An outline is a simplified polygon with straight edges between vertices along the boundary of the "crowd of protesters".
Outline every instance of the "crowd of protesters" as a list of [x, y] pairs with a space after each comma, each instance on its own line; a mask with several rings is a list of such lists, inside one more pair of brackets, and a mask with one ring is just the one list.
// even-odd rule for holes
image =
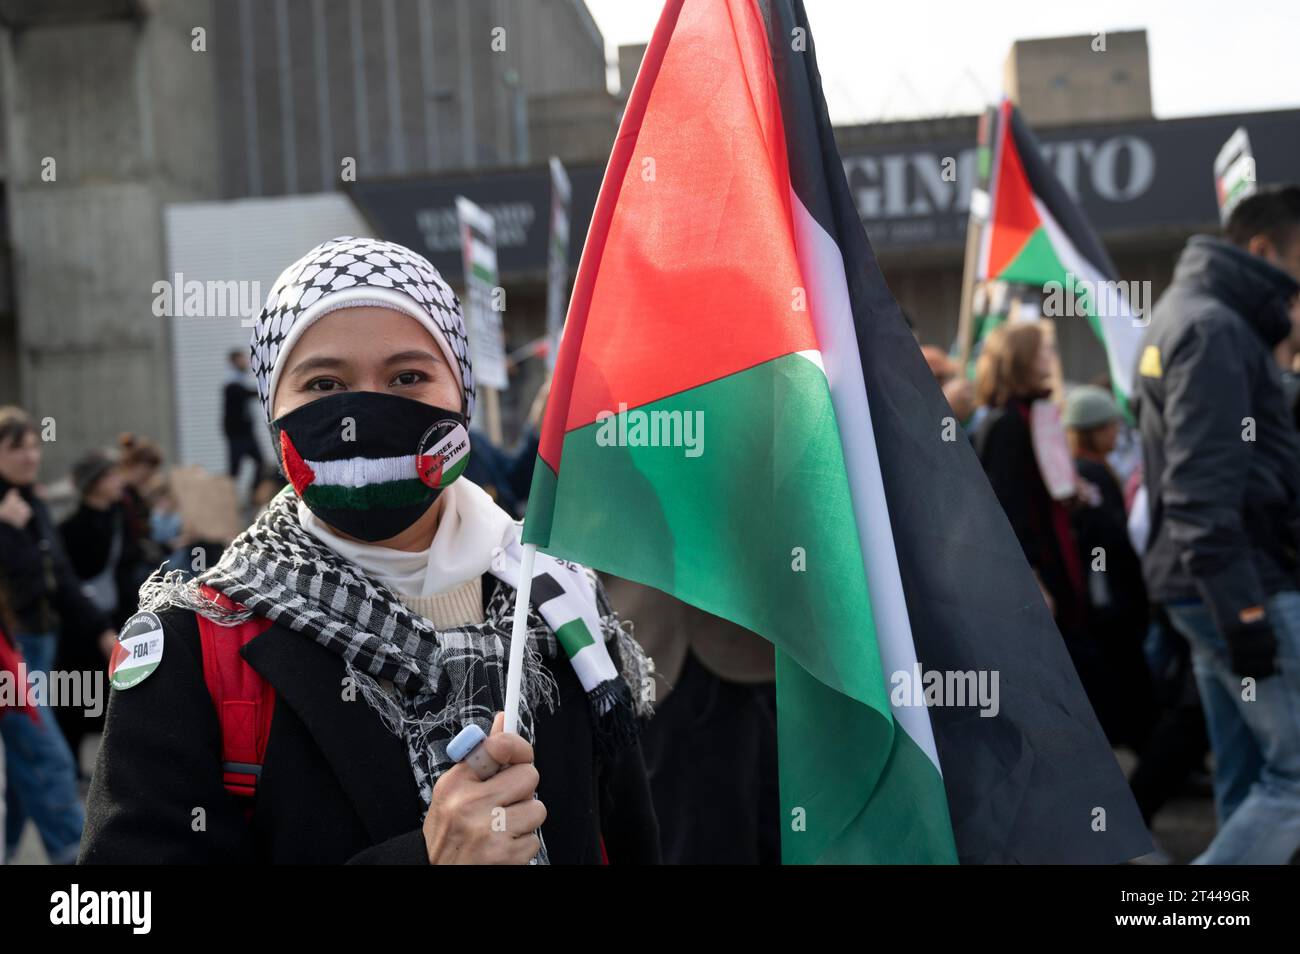
[[[37, 482], [44, 448], [36, 422], [19, 407], [0, 407], [0, 670], [19, 686], [60, 672], [101, 679], [121, 626], [136, 611], [140, 586], [161, 565], [183, 570], [189, 565], [189, 541], [167, 474], [161, 445], [149, 438], [124, 432], [113, 447], [89, 449], [75, 460], [68, 476], [73, 500], [64, 519], [56, 521], [46, 500], [46, 488]], [[86, 735], [103, 731], [103, 713], [75, 705], [49, 705], [30, 691], [18, 693], [10, 705], [0, 701], [0, 775], [5, 835], [0, 858], [12, 857], [27, 820], [32, 822], [50, 861], [61, 863], [76, 860], [85, 818], [79, 786], [87, 780], [80, 755]]]
[[[953, 381], [960, 373], [941, 353], [927, 356], [956, 413], [966, 422], [976, 451], [1042, 588], [1099, 722], [1113, 745], [1129, 748], [1138, 759], [1130, 783], [1147, 822], [1201, 768], [1210, 749], [1219, 833], [1198, 861], [1205, 863], [1283, 863], [1300, 860], [1300, 451], [1294, 367], [1300, 335], [1300, 188], [1264, 188], [1235, 207], [1221, 237], [1197, 236], [1188, 243], [1144, 333], [1127, 411], [1113, 398], [1109, 386], [1082, 385], [1062, 390], [1053, 340], [1040, 322], [1003, 322], [985, 338], [976, 364], [973, 408]], [[1062, 437], [1035, 408], [1063, 404], [1061, 422], [1075, 473], [1063, 493], [1052, 470], [1052, 444]]]
[[[1300, 382], [1292, 366], [1300, 349], [1300, 188], [1266, 188], [1238, 204], [1221, 237], [1191, 239], [1145, 333], [1132, 394], [1117, 400], [1107, 380], [1071, 386], [1062, 381], [1053, 337], [1040, 322], [1006, 321], [985, 336], [971, 373], [936, 347], [922, 349], [1013, 527], [1107, 739], [1135, 756], [1129, 783], [1147, 823], [1211, 761], [1218, 833], [1199, 861], [1224, 863], [1293, 862], [1300, 858]], [[0, 671], [102, 670], [145, 579], [160, 565], [185, 571], [191, 540], [157, 443], [128, 433], [116, 447], [88, 450], [71, 468], [76, 507], [57, 525], [37, 486], [42, 444], [35, 422], [19, 408], [0, 408]], [[607, 578], [608, 592], [657, 666], [658, 708], [640, 742], [648, 775], [622, 781], [653, 796], [659, 844], [641, 854], [675, 862], [770, 862], [779, 858], [772, 647], [744, 630], [641, 586]], [[0, 709], [6, 850], [11, 856], [28, 819], [55, 863], [76, 859], [85, 822], [76, 752], [97, 721], [72, 708], [53, 709], [21, 699]], [[285, 481], [263, 464], [249, 407], [260, 392], [243, 351], [230, 354], [222, 417], [232, 480], [250, 459], [255, 470], [248, 513], [264, 510]], [[505, 452], [477, 433], [467, 477], [512, 518], [523, 516], [546, 389], [542, 389], [517, 450]], [[1065, 490], [1051, 463], [1051, 442], [1073, 466]], [[375, 860], [405, 852], [397, 838]]]

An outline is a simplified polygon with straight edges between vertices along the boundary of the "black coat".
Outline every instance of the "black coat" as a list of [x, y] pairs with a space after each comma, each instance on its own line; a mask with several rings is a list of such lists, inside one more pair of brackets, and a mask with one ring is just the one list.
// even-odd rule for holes
[[1297, 589], [1297, 525], [1300, 521], [1300, 442], [1271, 349], [1291, 331], [1285, 302], [1300, 289], [1290, 276], [1257, 257], [1217, 239], [1200, 236], [1192, 238], [1178, 261], [1173, 283], [1157, 303], [1144, 338], [1135, 389], [1151, 520], [1150, 539], [1142, 562], [1151, 599], [1164, 602], [1202, 598], [1225, 634], [1238, 627], [1238, 613], [1282, 589]]
[[[61, 629], [76, 640], [92, 640], [110, 626], [110, 620], [86, 598], [47, 508], [28, 486], [18, 490], [33, 512], [27, 524], [21, 529], [0, 520], [0, 586], [4, 586], [14, 618], [19, 633], [43, 633]], [[14, 486], [0, 478], [0, 498]]]
[[[1085, 685], [1099, 721], [1112, 745], [1127, 745], [1139, 751], [1146, 742], [1155, 718], [1154, 693], [1143, 647], [1150, 619], [1140, 561], [1129, 540], [1123, 493], [1113, 473], [1104, 463], [1079, 457], [1075, 462], [1079, 474], [1101, 492], [1101, 504], [1077, 506], [1071, 514], [1081, 563], [1089, 583], [1088, 628], [1091, 639], [1096, 672], [1080, 668], [1080, 676], [1097, 677]], [[1106, 563], [1094, 570], [1099, 550]]]
[[249, 408], [250, 401], [258, 396], [257, 389], [249, 387], [241, 378], [228, 379], [223, 388], [223, 432], [228, 437], [253, 437], [253, 423]]
[[1029, 403], [1017, 398], [1009, 401], [1004, 407], [992, 408], [982, 421], [974, 437], [975, 449], [992, 487], [1022, 547], [1026, 559], [1052, 597], [1057, 625], [1067, 637], [1079, 634], [1086, 626], [1085, 595], [1072, 578], [1067, 561], [1075, 560], [1074, 541], [1069, 541], [1071, 552], [1066, 554], [1056, 527], [1056, 508], [1060, 506], [1052, 498], [1042, 478], [1034, 450], [1031, 431], [1021, 412]]
[[[346, 702], [341, 691], [345, 670], [342, 658], [307, 638], [275, 624], [248, 642], [241, 655], [275, 689], [276, 701], [252, 820], [245, 820], [242, 800], [227, 793], [221, 782], [219, 726], [203, 676], [198, 628], [192, 613], [170, 610], [162, 615], [165, 637], [163, 659], [156, 671], [130, 690], [111, 692], [105, 732], [90, 792], [80, 863], [292, 863], [427, 864], [421, 825], [423, 811], [403, 742], [388, 731], [362, 696]], [[639, 745], [624, 751], [615, 764], [599, 766], [593, 751], [590, 711], [585, 693], [567, 661], [550, 667], [559, 689], [558, 707], [538, 713], [535, 755], [540, 779], [538, 793], [549, 813], [542, 829], [552, 863], [600, 863], [602, 835], [611, 863], [654, 863], [659, 861], [658, 834]], [[193, 831], [196, 809], [204, 809], [206, 831]]]
[[[1114, 633], [1139, 645], [1145, 636], [1148, 623], [1148, 607], [1140, 560], [1129, 539], [1123, 493], [1113, 473], [1103, 462], [1078, 457], [1074, 463], [1080, 476], [1097, 488], [1102, 497], [1098, 505], [1080, 505], [1072, 511], [1071, 518], [1082, 564], [1090, 583], [1089, 626], [1095, 632]], [[1091, 569], [1099, 549], [1104, 554], [1105, 565], [1100, 587]]]

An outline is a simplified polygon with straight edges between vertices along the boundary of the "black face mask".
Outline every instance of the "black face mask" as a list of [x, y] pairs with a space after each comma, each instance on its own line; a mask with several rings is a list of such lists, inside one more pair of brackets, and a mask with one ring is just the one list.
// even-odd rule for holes
[[431, 507], [443, 489], [462, 473], [469, 459], [470, 440], [462, 414], [406, 398], [374, 392], [346, 392], [321, 398], [271, 421], [284, 473], [308, 508], [321, 520], [351, 536], [370, 542], [391, 538], [411, 526]]

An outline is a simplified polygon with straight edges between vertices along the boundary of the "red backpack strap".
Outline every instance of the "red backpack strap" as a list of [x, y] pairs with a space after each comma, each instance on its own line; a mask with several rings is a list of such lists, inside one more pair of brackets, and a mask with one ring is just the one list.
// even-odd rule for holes
[[[257, 618], [232, 626], [223, 626], [201, 615], [196, 615], [200, 637], [205, 681], [217, 713], [221, 735], [223, 784], [233, 795], [248, 798], [255, 795], [266, 747], [275, 697], [273, 688], [241, 657], [240, 652], [246, 643], [269, 628], [271, 620]], [[236, 607], [228, 598], [205, 586], [200, 588], [204, 596], [227, 608]]]

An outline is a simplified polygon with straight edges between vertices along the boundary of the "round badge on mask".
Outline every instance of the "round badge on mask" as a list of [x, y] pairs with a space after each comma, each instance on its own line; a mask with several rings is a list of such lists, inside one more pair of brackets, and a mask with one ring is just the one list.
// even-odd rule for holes
[[416, 456], [416, 467], [420, 480], [429, 487], [439, 490], [443, 489], [459, 477], [468, 464], [470, 443], [468, 433], [464, 425], [457, 421], [443, 420], [431, 426], [422, 437]]

